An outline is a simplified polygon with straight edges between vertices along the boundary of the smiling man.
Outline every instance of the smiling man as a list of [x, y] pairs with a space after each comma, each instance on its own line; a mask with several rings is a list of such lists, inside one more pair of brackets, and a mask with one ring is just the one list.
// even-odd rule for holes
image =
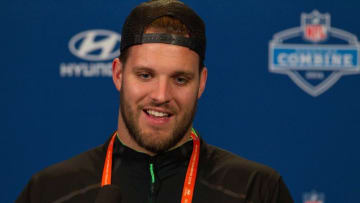
[[204, 23], [195, 12], [180, 1], [172, 0], [158, 0], [143, 3], [136, 7], [127, 18], [122, 29], [121, 56], [113, 60], [113, 81], [120, 94], [120, 105], [117, 130], [105, 144], [68, 160], [50, 167], [34, 175], [29, 183], [18, 199], [17, 203], [28, 202], [40, 203], [51, 202], [85, 202], [166, 203], [170, 202], [195, 203], [221, 202], [228, 203], [289, 203], [293, 202], [287, 189], [280, 175], [269, 167], [246, 160], [231, 153], [207, 144], [191, 126], [195, 114], [197, 103], [205, 88], [208, 71], [204, 64], [206, 41]]

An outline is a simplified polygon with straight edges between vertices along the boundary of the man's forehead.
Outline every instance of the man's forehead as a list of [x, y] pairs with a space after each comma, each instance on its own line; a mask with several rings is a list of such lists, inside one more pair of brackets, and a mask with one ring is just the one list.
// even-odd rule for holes
[[174, 45], [159, 43], [150, 43], [146, 44], [136, 45], [129, 47], [128, 54], [128, 58], [126, 63], [130, 66], [136, 67], [159, 68], [173, 69], [175, 71], [192, 72], [198, 70], [199, 58], [198, 54], [186, 47]]

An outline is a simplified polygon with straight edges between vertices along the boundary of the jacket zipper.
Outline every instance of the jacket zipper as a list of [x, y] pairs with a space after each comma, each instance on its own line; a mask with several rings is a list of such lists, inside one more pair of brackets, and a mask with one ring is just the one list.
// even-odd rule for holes
[[154, 203], [155, 201], [155, 179], [154, 168], [153, 163], [150, 163], [150, 169], [149, 167], [151, 176], [150, 192], [150, 203]]

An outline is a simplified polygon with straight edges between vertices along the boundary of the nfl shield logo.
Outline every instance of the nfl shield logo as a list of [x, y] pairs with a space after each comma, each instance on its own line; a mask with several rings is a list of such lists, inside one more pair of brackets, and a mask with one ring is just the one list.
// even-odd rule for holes
[[305, 40], [315, 43], [321, 42], [326, 40], [328, 36], [328, 31], [330, 27], [330, 15], [328, 14], [323, 14], [319, 13], [316, 9], [312, 13], [308, 14], [303, 13], [301, 16], [301, 25], [303, 29], [304, 37]]
[[325, 203], [324, 200], [325, 198], [323, 193], [318, 193], [315, 191], [313, 191], [309, 193], [305, 193], [303, 197], [304, 197], [304, 201], [302, 202], [307, 203]]

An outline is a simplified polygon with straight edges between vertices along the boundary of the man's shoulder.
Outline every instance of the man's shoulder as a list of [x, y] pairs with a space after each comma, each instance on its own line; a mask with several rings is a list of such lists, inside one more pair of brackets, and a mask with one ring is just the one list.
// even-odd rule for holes
[[239, 200], [250, 200], [254, 202], [278, 202], [279, 199], [284, 199], [283, 203], [293, 202], [285, 185], [279, 173], [273, 169], [265, 165], [252, 161], [246, 159], [223, 149], [204, 143], [202, 153], [203, 151], [199, 164], [199, 187], [201, 187], [210, 194], [215, 194], [222, 197], [225, 202], [235, 202]]
[[33, 175], [25, 189], [24, 189], [17, 202], [40, 202], [50, 202], [64, 198], [75, 198], [81, 197], [80, 194], [90, 196], [94, 196], [94, 192], [99, 187], [104, 161], [105, 153], [102, 146], [100, 146], [82, 153], [71, 158], [48, 167]]
[[213, 170], [225, 170], [228, 172], [232, 171], [241, 172], [241, 174], [248, 175], [255, 173], [257, 173], [269, 176], [274, 176], [275, 179], [280, 176], [275, 170], [270, 167], [260, 163], [246, 159], [240, 156], [228, 151], [212, 145], [206, 143], [206, 157], [205, 157], [207, 164], [212, 165]]
[[58, 177], [77, 174], [82, 175], [89, 173], [91, 174], [96, 173], [101, 169], [103, 169], [98, 167], [104, 164], [103, 163], [105, 153], [103, 150], [103, 145], [96, 147], [85, 152], [83, 152], [69, 159], [60, 162], [50, 166], [35, 174], [35, 176], [56, 177]]

